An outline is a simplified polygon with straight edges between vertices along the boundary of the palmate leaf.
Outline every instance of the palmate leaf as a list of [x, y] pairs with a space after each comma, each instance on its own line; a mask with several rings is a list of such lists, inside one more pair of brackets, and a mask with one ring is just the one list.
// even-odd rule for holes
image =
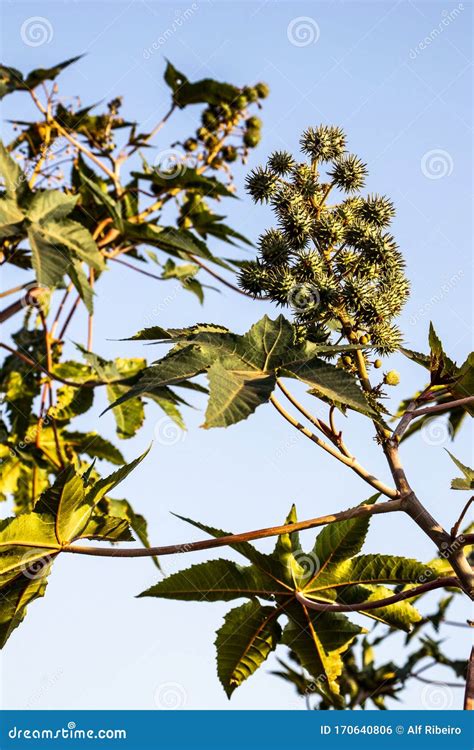
[[[338, 679], [343, 669], [342, 656], [357, 635], [365, 631], [340, 613], [312, 611], [296, 598], [297, 592], [318, 602], [355, 604], [382, 599], [394, 594], [385, 584], [413, 584], [435, 579], [437, 575], [433, 567], [410, 559], [385, 555], [358, 555], [367, 532], [370, 516], [327, 525], [318, 537], [311, 553], [302, 551], [297, 532], [281, 534], [272, 553], [266, 556], [246, 541], [229, 545], [252, 563], [245, 568], [224, 559], [205, 562], [169, 576], [139, 595], [190, 601], [228, 601], [244, 597], [251, 602], [230, 612], [216, 639], [219, 676], [228, 695], [258, 668], [280, 639], [281, 631], [275, 626], [282, 615], [290, 619], [280, 640], [297, 654], [302, 664], [317, 682], [317, 689], [331, 704], [341, 707]], [[408, 631], [421, 619], [418, 611], [408, 602], [402, 602], [361, 613], [392, 627]], [[182, 519], [218, 538], [227, 533], [186, 518]], [[296, 523], [296, 511], [293, 505], [285, 524]], [[262, 607], [257, 600], [268, 600], [272, 607]], [[378, 496], [372, 496], [366, 504], [374, 503]]]
[[342, 408], [349, 407], [372, 416], [376, 415], [354, 377], [348, 373], [322, 360], [318, 355], [339, 352], [341, 347], [308, 343], [295, 343], [293, 326], [281, 315], [275, 320], [264, 317], [244, 335], [237, 335], [217, 327], [201, 325], [180, 331], [165, 331], [156, 327], [150, 331], [141, 331], [136, 338], [149, 340], [155, 332], [158, 340], [174, 342], [175, 346], [166, 356], [144, 371], [131, 388], [117, 403], [121, 403], [156, 387], [175, 385], [206, 371], [210, 384], [209, 400], [204, 427], [223, 427], [245, 419], [261, 404], [268, 402], [279, 376], [295, 377], [310, 385], [321, 397]]
[[168, 61], [164, 76], [164, 80], [171, 89], [174, 101], [181, 109], [189, 104], [204, 103], [212, 104], [218, 106], [224, 102], [230, 103], [236, 99], [240, 92], [238, 88], [226, 83], [221, 83], [212, 79], [204, 79], [191, 83], [184, 74], [179, 71]]
[[[96, 482], [90, 487], [90, 471], [83, 476], [79, 475], [71, 464], [60, 473], [54, 485], [44, 492], [38, 501], [33, 512], [25, 512], [18, 516], [0, 521], [0, 648], [4, 644], [13, 630], [23, 619], [28, 602], [44, 594], [46, 579], [52, 564], [61, 552], [64, 546], [82, 538], [112, 542], [133, 540], [130, 529], [133, 512], [119, 501], [97, 507], [107, 491], [115, 486], [128, 475], [144, 456], [141, 456], [129, 465], [123, 467], [110, 476]], [[135, 526], [140, 527], [140, 517], [134, 517]], [[143, 536], [144, 529], [143, 524], [140, 530]]]
[[229, 699], [237, 687], [257, 670], [275, 648], [281, 637], [281, 628], [276, 619], [279, 610], [274, 607], [263, 607], [256, 601], [251, 601], [229, 611], [222, 626], [217, 632], [217, 637], [215, 643], [217, 651], [217, 666], [218, 676]]

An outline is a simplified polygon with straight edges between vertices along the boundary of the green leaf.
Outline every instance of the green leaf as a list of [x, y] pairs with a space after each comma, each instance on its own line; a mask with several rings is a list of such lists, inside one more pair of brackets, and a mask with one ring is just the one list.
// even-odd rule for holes
[[67, 269], [70, 278], [84, 303], [89, 314], [93, 315], [93, 303], [94, 293], [89, 281], [82, 267], [82, 263], [78, 259], [73, 258]]
[[[421, 621], [422, 617], [418, 611], [413, 605], [406, 601], [402, 601], [391, 605], [364, 612], [365, 615], [390, 626], [408, 632], [412, 630], [414, 624]], [[383, 586], [354, 585], [335, 590], [337, 596], [333, 601], [345, 604], [358, 604], [362, 602], [370, 602], [385, 598], [392, 596], [394, 592], [390, 589]]]
[[91, 489], [86, 494], [85, 500], [91, 507], [95, 507], [100, 501], [104, 497], [130, 474], [148, 454], [150, 447], [143, 454], [128, 464], [125, 465], [107, 477], [97, 480]]
[[81, 538], [86, 539], [92, 539], [107, 542], [125, 542], [134, 541], [134, 538], [130, 531], [128, 521], [122, 518], [111, 516], [92, 515], [87, 524], [84, 528], [81, 534]]
[[41, 574], [36, 574], [34, 578], [29, 578], [25, 575], [20, 575], [6, 586], [2, 587], [0, 599], [0, 649], [4, 646], [14, 629], [20, 625], [25, 616], [27, 606], [34, 600], [44, 595], [47, 583], [46, 579], [50, 566], [47, 564], [41, 567]]
[[254, 412], [257, 407], [268, 400], [276, 384], [276, 377], [272, 374], [260, 374], [253, 371], [241, 372], [227, 370], [217, 360], [207, 371], [210, 386], [208, 407], [206, 413], [206, 419], [203, 427], [207, 428], [216, 427], [225, 427], [245, 419]]
[[40, 225], [30, 226], [28, 230], [28, 237], [32, 254], [32, 264], [38, 284], [43, 285], [52, 289], [61, 284], [64, 276], [67, 271], [70, 264], [69, 254], [62, 247], [52, 244]]
[[0, 175], [3, 179], [5, 186], [6, 193], [9, 195], [16, 196], [22, 186], [27, 186], [27, 178], [25, 174], [21, 169], [16, 161], [12, 157], [5, 147], [2, 141], [0, 139]]
[[22, 227], [25, 217], [22, 211], [18, 206], [16, 201], [9, 195], [5, 194], [5, 195], [0, 196], [0, 239], [3, 239], [15, 236], [21, 232]]
[[56, 254], [64, 248], [81, 260], [87, 263], [90, 267], [100, 271], [105, 268], [104, 260], [97, 247], [89, 231], [78, 222], [68, 219], [62, 219], [47, 221], [47, 223], [37, 224], [32, 225], [35, 232], [41, 232], [44, 243], [48, 243], [52, 250], [56, 250]]
[[313, 677], [317, 683], [327, 687], [330, 694], [337, 697], [340, 691], [338, 681], [343, 669], [343, 662], [341, 656], [348, 648], [356, 636], [366, 631], [362, 628], [352, 623], [343, 615], [336, 613], [318, 613], [306, 609], [293, 618], [285, 628], [283, 634], [282, 642], [293, 650], [297, 655], [302, 665]]
[[267, 598], [275, 593], [275, 586], [272, 580], [252, 566], [244, 568], [233, 562], [223, 559], [218, 559], [198, 564], [187, 569], [171, 575], [140, 594], [139, 597], [148, 596], [189, 601], [230, 601], [237, 598], [261, 596]]
[[108, 461], [116, 465], [124, 464], [125, 460], [121, 452], [109, 441], [105, 439], [93, 431], [87, 433], [63, 431], [62, 436], [65, 443], [73, 448], [76, 453], [80, 454], [84, 454], [90, 457]]
[[86, 525], [92, 513], [92, 508], [90, 504], [85, 501], [85, 496], [84, 483], [82, 477], [76, 474], [72, 474], [64, 484], [60, 492], [55, 526], [57, 539], [60, 544], [68, 543], [78, 537]]
[[215, 643], [217, 651], [217, 667], [219, 678], [229, 699], [235, 688], [239, 686], [258, 669], [276, 647], [281, 637], [281, 629], [276, 620], [279, 610], [273, 607], [262, 607], [255, 601], [251, 601], [241, 606], [233, 609], [226, 615], [223, 626], [217, 631], [217, 637]]
[[54, 518], [48, 514], [24, 513], [16, 517], [0, 520], [0, 587], [4, 585], [46, 557], [56, 554], [61, 550], [56, 537]]
[[322, 397], [340, 408], [348, 406], [366, 415], [373, 416], [377, 414], [369, 404], [355, 377], [346, 371], [318, 358], [315, 358], [307, 362], [294, 366], [288, 365], [285, 369], [295, 377], [311, 386], [311, 392], [318, 397]]
[[49, 68], [44, 69], [44, 68], [35, 69], [28, 74], [26, 78], [24, 88], [29, 90], [34, 88], [46, 80], [53, 80], [65, 69], [83, 57], [83, 55], [78, 55]]
[[[361, 550], [365, 540], [371, 519], [369, 515], [329, 524], [318, 534], [313, 551], [319, 563], [319, 569], [318, 573], [329, 565], [351, 558]], [[368, 498], [362, 505], [373, 505], [380, 496], [380, 492]]]
[[203, 103], [207, 103], [217, 106], [223, 102], [229, 103], [235, 100], [240, 94], [240, 90], [234, 86], [226, 83], [221, 83], [211, 79], [202, 79], [192, 84], [184, 74], [179, 71], [168, 61], [164, 76], [164, 80], [172, 90], [174, 102], [181, 108], [190, 104]]
[[[147, 523], [143, 516], [135, 512], [130, 504], [127, 500], [116, 500], [109, 498], [105, 498], [103, 502], [106, 509], [107, 515], [122, 519], [131, 527], [144, 547], [148, 548], [151, 546], [148, 538]], [[156, 566], [160, 569], [158, 559], [155, 555], [152, 559]]]
[[70, 195], [58, 190], [45, 190], [35, 192], [28, 205], [26, 213], [27, 218], [33, 223], [40, 223], [59, 220], [68, 216], [74, 208], [78, 199], [78, 195]]
[[376, 554], [368, 554], [334, 563], [321, 568], [316, 576], [305, 586], [304, 591], [305, 597], [322, 589], [345, 586], [352, 584], [374, 584], [378, 583], [385, 584], [421, 583], [436, 579], [437, 575], [430, 566], [413, 559], [397, 556]]
[[447, 451], [452, 460], [461, 471], [465, 477], [457, 478], [453, 479], [451, 483], [451, 488], [457, 490], [470, 490], [474, 489], [474, 470], [467, 466], [463, 464], [451, 453]]

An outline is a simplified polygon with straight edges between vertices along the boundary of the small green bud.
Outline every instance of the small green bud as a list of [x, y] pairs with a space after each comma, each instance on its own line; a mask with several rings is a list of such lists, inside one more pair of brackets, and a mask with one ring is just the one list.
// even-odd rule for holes
[[269, 87], [266, 83], [262, 82], [260, 82], [256, 84], [255, 89], [259, 98], [265, 98], [269, 95], [270, 91]]
[[214, 113], [211, 110], [207, 109], [202, 112], [201, 118], [202, 124], [209, 130], [214, 130], [218, 125], [218, 121]]
[[257, 101], [258, 97], [258, 93], [256, 88], [254, 87], [245, 87], [243, 91], [244, 94], [247, 98], [249, 102], [253, 102]]
[[184, 143], [184, 147], [186, 151], [190, 152], [196, 150], [196, 149], [198, 145], [197, 140], [193, 138], [188, 138]]
[[233, 146], [229, 145], [223, 147], [221, 151], [221, 155], [224, 160], [229, 163], [236, 161], [238, 154], [237, 149]]
[[391, 370], [384, 375], [384, 383], [387, 385], [391, 386], [395, 386], [399, 384], [400, 380], [400, 376], [398, 372], [394, 370]]
[[353, 365], [352, 364], [352, 360], [350, 356], [348, 355], [344, 355], [342, 358], [343, 363], [347, 366]]
[[364, 345], [369, 343], [370, 339], [368, 335], [366, 333], [359, 338], [359, 343]]
[[248, 128], [251, 128], [260, 129], [262, 125], [262, 121], [259, 117], [255, 116], [252, 116], [246, 120], [246, 124]]
[[383, 363], [381, 359], [376, 359], [374, 362], [374, 368], [379, 369], [382, 367]]
[[248, 147], [253, 148], [257, 146], [260, 140], [261, 136], [260, 130], [254, 128], [250, 128], [245, 131], [243, 138], [244, 144]]
[[248, 103], [248, 99], [245, 95], [241, 95], [236, 98], [236, 99], [234, 103], [237, 110], [244, 110]]

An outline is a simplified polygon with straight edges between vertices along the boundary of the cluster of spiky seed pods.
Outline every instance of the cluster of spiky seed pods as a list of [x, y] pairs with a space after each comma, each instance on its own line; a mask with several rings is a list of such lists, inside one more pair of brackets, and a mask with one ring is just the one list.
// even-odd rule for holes
[[[409, 284], [404, 273], [404, 259], [388, 229], [395, 212], [392, 202], [384, 196], [360, 194], [367, 175], [367, 167], [356, 155], [346, 152], [346, 136], [339, 127], [322, 126], [306, 130], [301, 137], [301, 150], [309, 158], [307, 162], [297, 162], [289, 152], [274, 152], [265, 166], [254, 169], [247, 178], [247, 188], [255, 202], [270, 202], [278, 221], [277, 227], [269, 229], [260, 236], [258, 258], [242, 265], [239, 284], [248, 293], [293, 309], [297, 331], [312, 341], [327, 341], [332, 331], [339, 330], [382, 356], [398, 350], [402, 342], [401, 333], [393, 321], [400, 312], [409, 294]], [[330, 191], [338, 191], [337, 202], [329, 204]], [[342, 364], [351, 370], [351, 358], [349, 354]]]

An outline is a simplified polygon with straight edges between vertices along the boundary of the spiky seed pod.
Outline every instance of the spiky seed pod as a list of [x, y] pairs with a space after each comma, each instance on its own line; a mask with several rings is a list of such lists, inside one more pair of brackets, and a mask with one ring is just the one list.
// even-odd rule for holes
[[344, 276], [350, 273], [353, 273], [356, 265], [360, 259], [360, 257], [358, 253], [352, 250], [343, 250], [342, 252], [338, 252], [336, 257], [335, 264], [337, 272], [342, 276]]
[[269, 169], [279, 176], [283, 176], [289, 173], [295, 163], [293, 156], [289, 153], [285, 151], [274, 151], [268, 159], [267, 165]]
[[345, 228], [336, 215], [325, 213], [314, 224], [313, 237], [321, 248], [325, 248], [334, 247], [344, 241], [345, 237]]
[[358, 220], [357, 208], [363, 199], [359, 196], [355, 196], [346, 199], [336, 207], [334, 211], [343, 223], [348, 227]]
[[371, 341], [377, 353], [383, 356], [390, 354], [398, 350], [401, 346], [403, 342], [403, 338], [401, 332], [397, 326], [385, 322], [371, 326]]
[[254, 128], [249, 128], [244, 132], [243, 139], [244, 144], [249, 148], [253, 148], [257, 146], [260, 141], [261, 137], [261, 133], [260, 129]]
[[346, 138], [342, 129], [338, 127], [328, 126], [322, 125], [316, 128], [309, 128], [305, 130], [300, 140], [301, 149], [313, 159], [324, 161], [328, 161], [339, 157], [344, 151], [346, 143]]
[[266, 268], [265, 270], [258, 260], [245, 262], [242, 266], [238, 278], [238, 283], [241, 289], [254, 296], [259, 296], [263, 294], [265, 285], [266, 275]]
[[308, 199], [315, 197], [320, 192], [320, 188], [316, 176], [308, 165], [303, 163], [295, 165], [291, 171], [292, 173], [292, 183], [297, 191], [303, 198]]
[[367, 198], [361, 201], [356, 210], [357, 214], [359, 218], [381, 228], [388, 226], [395, 215], [395, 209], [393, 203], [386, 196], [370, 195]]
[[313, 226], [313, 219], [307, 210], [302, 200], [294, 200], [286, 211], [280, 213], [280, 225], [291, 248], [297, 250], [304, 248], [309, 240]]
[[265, 98], [269, 95], [270, 91], [270, 90], [269, 86], [265, 83], [264, 82], [260, 82], [256, 84], [255, 89], [259, 98]]
[[262, 261], [266, 266], [280, 265], [287, 262], [288, 258], [288, 244], [283, 234], [278, 229], [270, 229], [261, 235], [258, 242]]
[[273, 300], [279, 305], [287, 305], [291, 293], [295, 286], [295, 280], [291, 272], [288, 268], [284, 267], [282, 268], [274, 268], [269, 271], [268, 272], [265, 278], [265, 290], [267, 298]]
[[321, 256], [314, 251], [297, 253], [294, 264], [292, 267], [292, 271], [297, 281], [301, 282], [314, 281], [320, 276], [323, 271], [323, 262]]
[[246, 179], [246, 188], [255, 202], [268, 202], [277, 189], [278, 181], [278, 177], [268, 170], [258, 166], [257, 168], [252, 170]]
[[368, 171], [366, 166], [355, 154], [346, 154], [339, 157], [335, 160], [332, 168], [328, 173], [333, 179], [336, 185], [341, 189], [347, 192], [354, 192], [359, 190], [363, 187]]

